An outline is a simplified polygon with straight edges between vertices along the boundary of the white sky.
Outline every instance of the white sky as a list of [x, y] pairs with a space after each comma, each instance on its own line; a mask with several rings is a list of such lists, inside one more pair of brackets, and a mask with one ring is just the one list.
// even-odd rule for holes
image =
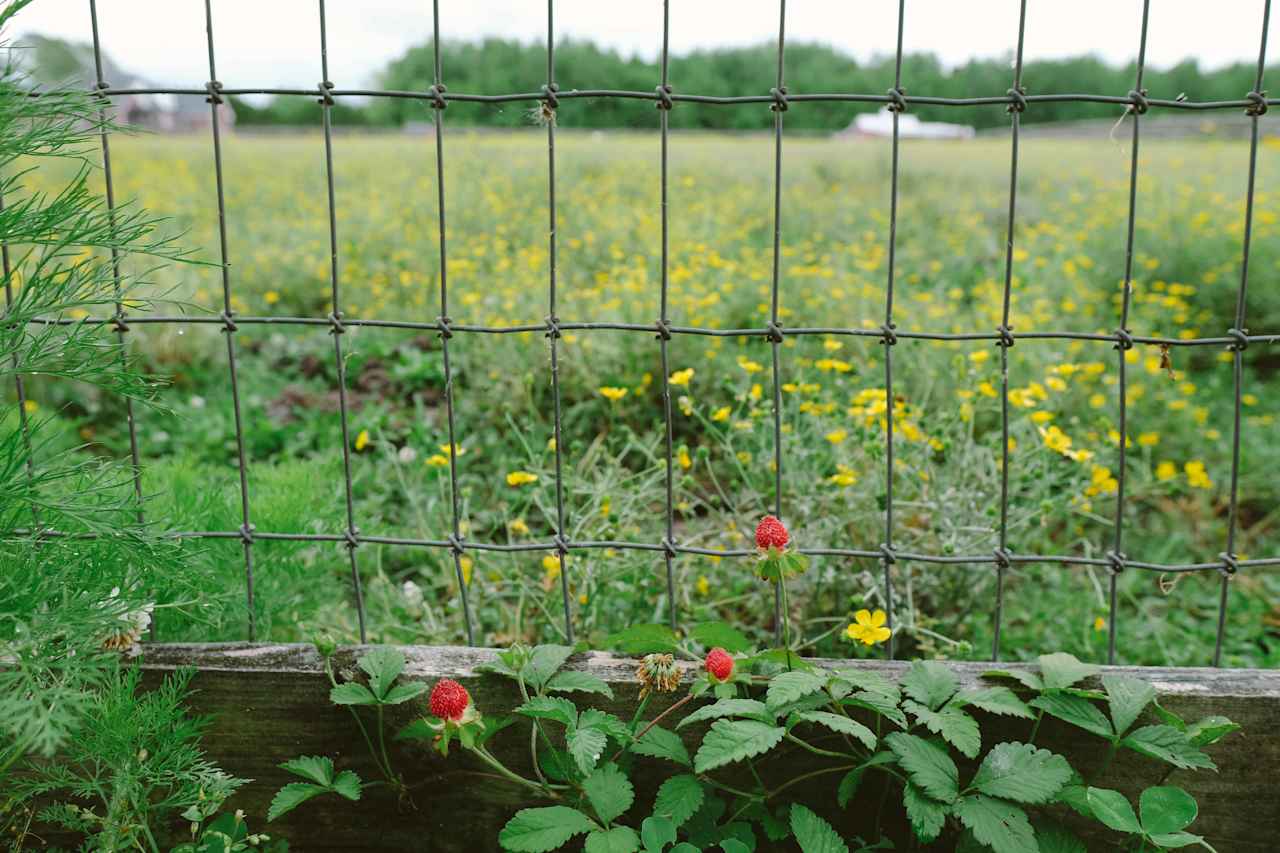
[[[212, 0], [219, 78], [229, 87], [313, 87], [319, 79], [317, 0]], [[123, 68], [164, 85], [198, 85], [208, 78], [203, 0], [98, 0], [103, 49]], [[1159, 68], [1193, 56], [1207, 67], [1256, 58], [1263, 0], [1152, 0], [1147, 62]], [[328, 0], [331, 77], [339, 87], [372, 86], [376, 72], [411, 45], [425, 42], [431, 34], [431, 0]], [[1135, 57], [1140, 28], [1141, 0], [1028, 0], [1026, 54], [1028, 59], [1095, 53], [1121, 63]], [[1003, 56], [1016, 42], [1018, 0], [907, 0], [905, 50], [936, 52], [949, 66], [973, 57]], [[897, 0], [790, 0], [787, 15], [787, 39], [825, 42], [862, 59], [894, 50]], [[776, 37], [778, 0], [671, 0], [671, 50], [760, 43]], [[662, 0], [555, 0], [558, 37], [589, 38], [625, 52], [655, 57], [660, 45]], [[546, 5], [540, 0], [440, 0], [443, 37], [469, 39], [491, 34], [537, 42], [546, 35]], [[38, 0], [15, 18], [11, 33], [38, 32], [81, 41], [90, 41], [88, 0]], [[1274, 36], [1269, 54], [1280, 60]]]

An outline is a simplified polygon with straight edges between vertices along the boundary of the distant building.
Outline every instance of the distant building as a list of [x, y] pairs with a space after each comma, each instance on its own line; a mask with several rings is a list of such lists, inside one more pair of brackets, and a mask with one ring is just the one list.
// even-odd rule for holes
[[[916, 116], [909, 113], [902, 113], [899, 117], [898, 128], [900, 138], [949, 139], [969, 139], [975, 137], [975, 128], [966, 125], [938, 122], [923, 122]], [[837, 135], [841, 136], [876, 137], [888, 137], [892, 135], [893, 127], [893, 114], [887, 110], [870, 113], [859, 113], [848, 127]]]
[[[92, 89], [98, 80], [92, 46], [34, 34], [27, 34], [16, 40], [14, 45], [22, 48], [9, 51], [27, 77], [25, 82], [31, 89]], [[211, 126], [211, 110], [203, 95], [132, 94], [111, 97], [116, 119], [119, 123], [160, 132], [207, 132]], [[123, 70], [104, 54], [102, 75], [112, 89], [155, 89], [164, 87]], [[219, 127], [227, 131], [235, 125], [235, 111], [226, 99], [218, 111]]]

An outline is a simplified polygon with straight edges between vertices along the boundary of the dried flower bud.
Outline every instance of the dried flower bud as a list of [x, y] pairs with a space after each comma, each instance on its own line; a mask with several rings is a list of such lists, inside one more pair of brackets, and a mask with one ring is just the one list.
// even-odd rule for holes
[[683, 675], [681, 671], [676, 665], [672, 654], [647, 654], [641, 661], [636, 670], [636, 675], [641, 684], [640, 698], [643, 698], [651, 692], [675, 692]]

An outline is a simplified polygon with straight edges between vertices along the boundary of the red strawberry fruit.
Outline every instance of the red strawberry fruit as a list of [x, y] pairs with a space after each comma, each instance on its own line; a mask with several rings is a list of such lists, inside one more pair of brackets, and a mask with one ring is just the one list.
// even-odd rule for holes
[[731, 678], [734, 668], [734, 660], [724, 648], [716, 647], [708, 652], [705, 661], [705, 669], [715, 681], [723, 683]]
[[429, 707], [432, 714], [442, 719], [456, 723], [461, 720], [471, 701], [469, 694], [462, 685], [452, 679], [441, 679], [432, 688], [429, 698]]
[[759, 523], [756, 530], [756, 542], [759, 549], [764, 550], [771, 548], [781, 550], [789, 543], [789, 533], [781, 521], [772, 515], [766, 515]]

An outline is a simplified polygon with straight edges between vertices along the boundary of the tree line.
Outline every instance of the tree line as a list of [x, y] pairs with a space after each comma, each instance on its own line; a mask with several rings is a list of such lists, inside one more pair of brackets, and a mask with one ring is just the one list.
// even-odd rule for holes
[[[446, 42], [441, 45], [443, 77], [449, 91], [486, 94], [537, 92], [546, 79], [546, 46], [493, 38], [470, 42]], [[753, 46], [696, 50], [670, 58], [670, 80], [676, 92], [729, 96], [768, 94], [776, 72], [776, 49], [768, 43]], [[790, 92], [883, 94], [894, 80], [894, 57], [884, 56], [861, 62], [829, 45], [798, 43], [786, 47], [786, 80]], [[661, 75], [657, 61], [624, 55], [588, 41], [565, 41], [556, 48], [556, 81], [562, 90], [577, 88], [652, 91]], [[905, 54], [902, 73], [903, 89], [909, 94], [949, 97], [1003, 96], [1013, 82], [1010, 58], [976, 59], [949, 69], [933, 54]], [[1133, 86], [1135, 66], [1110, 64], [1091, 54], [1067, 59], [1030, 61], [1025, 67], [1022, 81], [1030, 94], [1079, 93], [1125, 95]], [[1144, 79], [1150, 96], [1173, 99], [1181, 95], [1196, 101], [1241, 99], [1252, 86], [1254, 68], [1245, 62], [1209, 70], [1191, 58], [1167, 69], [1147, 69]], [[655, 124], [653, 102], [601, 97], [563, 101], [557, 119], [565, 127], [606, 128], [652, 128]], [[671, 127], [716, 130], [762, 130], [773, 125], [769, 108], [761, 104], [727, 106], [683, 102], [671, 112]], [[375, 98], [366, 103], [341, 102], [333, 113], [336, 124], [394, 127], [430, 119], [430, 106], [422, 100]], [[261, 107], [236, 100], [237, 118], [241, 124], [309, 125], [317, 121], [314, 100], [280, 96]], [[529, 102], [490, 104], [450, 102], [449, 124], [501, 127], [527, 126], [533, 122]], [[423, 91], [433, 81], [433, 45], [429, 43], [410, 49], [379, 74], [378, 86], [385, 89]], [[793, 104], [787, 115], [787, 128], [832, 131], [848, 126], [855, 114], [883, 108], [875, 103]], [[912, 106], [911, 111], [925, 120], [960, 122], [980, 128], [1003, 126], [1008, 120], [1002, 105], [975, 107]], [[1034, 103], [1024, 114], [1024, 123], [1052, 122], [1119, 116], [1117, 105], [1066, 103]]]

